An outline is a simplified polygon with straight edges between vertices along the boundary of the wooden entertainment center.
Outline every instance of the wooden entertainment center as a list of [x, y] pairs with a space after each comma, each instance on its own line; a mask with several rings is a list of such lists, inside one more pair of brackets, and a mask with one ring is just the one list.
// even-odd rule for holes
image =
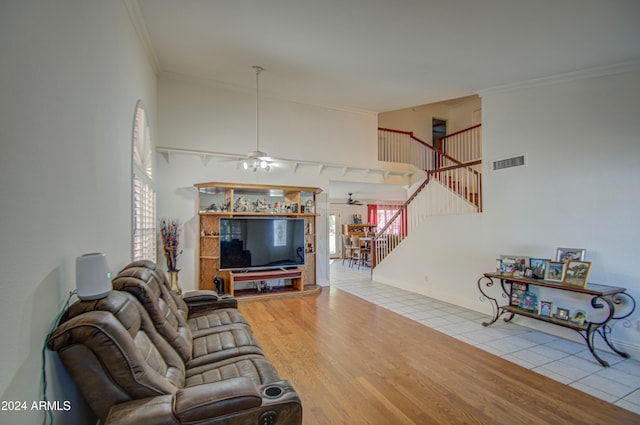
[[[277, 288], [277, 292], [303, 291], [305, 285], [316, 285], [316, 260], [315, 256], [316, 240], [316, 194], [321, 192], [320, 188], [288, 186], [277, 186], [212, 182], [195, 184], [198, 190], [199, 238], [199, 258], [198, 289], [214, 290], [214, 277], [217, 273], [225, 282], [224, 293], [237, 296], [258, 294], [255, 289], [236, 290], [235, 284], [245, 282], [264, 282], [276, 280], [287, 280], [292, 284]], [[264, 270], [220, 269], [220, 250], [221, 238], [230, 238], [220, 226], [220, 219], [227, 217], [243, 217], [300, 218], [304, 219], [304, 265], [280, 268], [276, 267]]]

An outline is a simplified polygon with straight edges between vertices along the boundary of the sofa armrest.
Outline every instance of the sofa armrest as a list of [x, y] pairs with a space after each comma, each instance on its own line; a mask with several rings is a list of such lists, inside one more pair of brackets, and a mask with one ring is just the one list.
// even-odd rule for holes
[[187, 303], [204, 301], [213, 302], [217, 301], [219, 297], [218, 296], [217, 292], [209, 290], [191, 290], [185, 291], [181, 294], [182, 299]]
[[222, 416], [262, 406], [262, 399], [259, 390], [251, 379], [246, 377], [239, 377], [212, 383], [204, 384], [181, 389], [174, 395], [165, 395], [130, 401], [113, 406], [106, 420], [105, 425], [138, 425], [143, 424], [166, 425], [174, 425], [195, 423]]
[[181, 423], [194, 423], [208, 418], [217, 417], [240, 411], [259, 407], [262, 403], [262, 397], [254, 382], [248, 377], [237, 377], [213, 383], [204, 384], [181, 389], [175, 394], [174, 413], [175, 417], [179, 419]]
[[216, 292], [205, 290], [195, 290], [193, 291], [187, 291], [182, 294], [182, 298], [189, 308], [189, 316], [200, 313], [226, 308], [237, 308], [237, 302], [236, 298], [228, 295], [219, 296]]
[[250, 378], [239, 377], [212, 383], [198, 385], [180, 390], [176, 393], [123, 402], [112, 407], [104, 425], [141, 425], [145, 424], [162, 425], [178, 425], [200, 423], [204, 424], [221, 423], [232, 425], [240, 425], [258, 423], [258, 419], [265, 413], [277, 417], [278, 424], [287, 425], [302, 425], [302, 403], [296, 392], [288, 381], [281, 381], [270, 383], [258, 388]]
[[104, 425], [138, 425], [143, 424], [166, 425], [179, 425], [172, 413], [172, 409], [174, 396], [170, 394], [155, 397], [133, 400], [115, 405], [110, 409]]

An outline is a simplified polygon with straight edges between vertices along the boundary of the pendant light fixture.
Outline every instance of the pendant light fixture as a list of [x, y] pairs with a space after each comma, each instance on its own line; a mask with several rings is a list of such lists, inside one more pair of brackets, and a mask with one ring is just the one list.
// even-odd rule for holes
[[264, 68], [257, 66], [253, 66], [256, 76], [256, 150], [248, 153], [247, 158], [242, 164], [244, 169], [256, 172], [259, 170], [268, 171], [271, 169], [271, 159], [268, 154], [260, 150], [259, 145], [259, 126], [260, 122], [259, 117], [259, 76], [264, 70]]

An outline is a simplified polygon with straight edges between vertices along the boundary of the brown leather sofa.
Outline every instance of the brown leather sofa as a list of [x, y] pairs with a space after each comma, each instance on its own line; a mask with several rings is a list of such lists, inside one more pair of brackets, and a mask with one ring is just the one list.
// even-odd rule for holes
[[49, 341], [49, 348], [58, 352], [63, 363], [97, 416], [107, 425], [244, 424], [266, 424], [298, 425], [302, 423], [302, 406], [298, 395], [288, 382], [280, 379], [277, 372], [260, 347], [249, 325], [238, 309], [235, 298], [223, 298], [210, 291], [194, 291], [182, 297], [171, 290], [164, 274], [151, 261], [133, 262], [120, 272], [113, 281], [114, 290], [106, 297], [96, 301], [79, 301], [70, 306]]

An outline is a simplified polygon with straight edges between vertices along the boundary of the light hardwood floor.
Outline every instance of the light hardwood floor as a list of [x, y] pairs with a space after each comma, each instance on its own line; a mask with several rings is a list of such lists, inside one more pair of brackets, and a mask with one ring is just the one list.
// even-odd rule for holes
[[389, 425], [404, 424], [572, 424], [640, 424], [640, 416], [540, 375], [335, 288], [324, 288], [319, 295], [292, 298], [245, 302], [240, 302], [240, 309], [250, 322], [261, 345], [284, 379], [292, 383], [301, 397], [303, 405], [303, 421], [304, 425], [363, 424]]

